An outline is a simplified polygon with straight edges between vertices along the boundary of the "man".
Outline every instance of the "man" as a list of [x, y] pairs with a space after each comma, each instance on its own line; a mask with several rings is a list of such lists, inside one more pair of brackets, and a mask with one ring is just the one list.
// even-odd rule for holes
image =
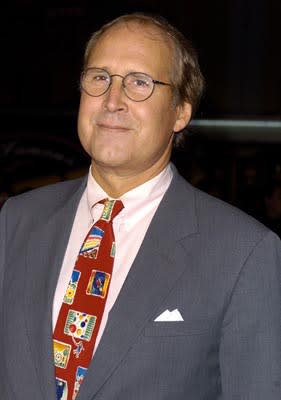
[[[281, 248], [279, 238], [265, 227], [236, 209], [190, 186], [169, 162], [173, 143], [189, 121], [202, 92], [203, 82], [194, 51], [179, 32], [161, 19], [136, 14], [120, 17], [104, 27], [89, 40], [85, 55], [85, 64], [81, 79], [81, 99], [78, 121], [78, 132], [82, 144], [92, 160], [88, 177], [39, 189], [8, 200], [1, 211], [1, 380], [1, 400], [55, 399], [102, 400], [120, 399], [129, 400], [199, 399], [280, 400], [281, 355], [280, 270]], [[76, 263], [81, 259], [96, 263], [104, 241], [95, 234], [80, 248], [86, 234], [94, 222], [96, 231], [104, 214], [103, 205], [98, 202], [104, 199], [124, 207], [113, 221], [116, 248], [112, 275], [94, 270], [87, 287], [88, 301], [106, 292], [103, 312], [88, 367], [81, 366], [76, 369], [75, 383], [70, 383], [71, 373], [63, 374], [75, 358], [83, 357], [89, 344], [84, 325], [97, 320], [94, 306], [91, 314], [76, 312], [83, 321], [80, 337], [77, 331], [78, 323], [75, 317], [62, 323], [64, 332], [60, 330], [62, 309], [76, 299], [80, 284], [74, 274], [81, 275]]]

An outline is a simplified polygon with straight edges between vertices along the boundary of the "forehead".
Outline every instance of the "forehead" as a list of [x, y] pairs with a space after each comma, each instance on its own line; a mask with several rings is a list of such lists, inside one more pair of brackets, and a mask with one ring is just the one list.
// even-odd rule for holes
[[[129, 69], [131, 63], [134, 68], [134, 64], [148, 68], [152, 73], [154, 68], [163, 72], [168, 70], [172, 59], [172, 44], [170, 39], [158, 27], [151, 25], [145, 25], [133, 22], [127, 23], [122, 22], [112, 26], [101, 35], [93, 47], [90, 53], [88, 65], [93, 65], [98, 62], [105, 63], [117, 64], [124, 67], [126, 63]], [[97, 65], [100, 67], [103, 65]]]

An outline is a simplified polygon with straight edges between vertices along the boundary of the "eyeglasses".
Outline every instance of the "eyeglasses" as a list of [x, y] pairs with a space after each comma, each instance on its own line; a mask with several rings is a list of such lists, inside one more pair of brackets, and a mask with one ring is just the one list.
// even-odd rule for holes
[[122, 78], [122, 87], [127, 97], [136, 102], [146, 101], [153, 93], [155, 86], [155, 84], [171, 86], [171, 84], [152, 79], [153, 78], [144, 73], [136, 72], [132, 72], [124, 76], [117, 74], [110, 75], [106, 70], [99, 68], [88, 68], [82, 72], [80, 84], [81, 89], [91, 96], [98, 97], [106, 93], [112, 83], [112, 78], [117, 76]]

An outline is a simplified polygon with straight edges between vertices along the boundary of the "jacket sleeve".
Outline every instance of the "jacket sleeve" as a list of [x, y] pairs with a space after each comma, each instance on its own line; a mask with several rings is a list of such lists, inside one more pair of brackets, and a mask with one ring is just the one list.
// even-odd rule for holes
[[[5, 215], [6, 203], [2, 208], [0, 212], [0, 300], [1, 300], [2, 295], [3, 277], [4, 273], [5, 257], [6, 237], [5, 230], [6, 232], [6, 220]], [[2, 303], [2, 301], [0, 301], [0, 307], [1, 307]]]
[[[3, 302], [2, 298], [3, 292], [3, 284], [4, 272], [6, 252], [6, 216], [5, 218], [6, 212], [6, 203], [2, 208], [0, 212], [0, 327], [1, 337], [5, 327], [2, 326], [3, 308]], [[4, 399], [8, 399], [8, 396], [5, 390], [4, 383], [6, 378], [4, 369], [3, 362], [1, 362], [0, 371], [0, 397]], [[2, 343], [0, 341], [0, 353], [3, 355]]]
[[220, 345], [220, 361], [222, 392], [222, 400], [234, 399], [241, 400], [281, 400], [281, 296], [280, 292], [281, 248], [281, 242], [275, 234], [269, 232], [252, 250], [245, 261], [232, 292], [232, 295], [224, 316]]

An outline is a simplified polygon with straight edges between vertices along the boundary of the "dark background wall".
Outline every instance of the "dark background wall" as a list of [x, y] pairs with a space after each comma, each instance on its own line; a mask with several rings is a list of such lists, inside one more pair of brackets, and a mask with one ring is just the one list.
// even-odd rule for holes
[[[206, 92], [195, 120], [206, 122], [205, 126], [195, 124], [191, 128], [186, 148], [174, 154], [173, 159], [187, 179], [199, 187], [240, 207], [260, 218], [264, 218], [265, 201], [268, 183], [278, 185], [281, 180], [281, 75], [280, 29], [281, 5], [280, 0], [196, 0], [175, 0], [167, 4], [162, 1], [135, 0], [98, 2], [89, 0], [73, 1], [39, 2], [34, 0], [10, 1], [8, 6], [2, 7], [0, 15], [1, 72], [0, 111], [0, 199], [48, 183], [81, 175], [87, 170], [89, 161], [79, 145], [76, 132], [76, 118], [79, 101], [78, 83], [85, 43], [92, 32], [105, 22], [123, 13], [138, 11], [161, 13], [186, 34], [193, 42], [198, 51], [200, 63], [207, 82]], [[230, 125], [219, 128], [215, 121], [230, 121]], [[231, 121], [242, 123], [231, 128]], [[251, 121], [251, 129], [242, 124]], [[208, 127], [210, 121], [213, 125]]]
[[156, 13], [160, 12], [192, 39], [198, 50], [201, 64], [208, 84], [200, 115], [207, 116], [237, 115], [248, 116], [279, 116], [281, 100], [280, 53], [280, 31], [281, 4], [279, 0], [216, 0], [211, 2], [204, 0], [175, 0], [171, 3], [160, 1], [135, 0], [98, 2], [86, 0], [67, 2], [67, 6], [60, 2], [40, 2], [32, 0], [11, 1], [9, 6], [1, 10], [0, 23], [2, 66], [5, 72], [2, 76], [0, 99], [1, 107], [37, 110], [41, 108], [56, 109], [60, 107], [69, 110], [75, 109], [77, 104], [77, 83], [84, 46], [91, 33], [103, 23], [122, 13], [141, 10]]

